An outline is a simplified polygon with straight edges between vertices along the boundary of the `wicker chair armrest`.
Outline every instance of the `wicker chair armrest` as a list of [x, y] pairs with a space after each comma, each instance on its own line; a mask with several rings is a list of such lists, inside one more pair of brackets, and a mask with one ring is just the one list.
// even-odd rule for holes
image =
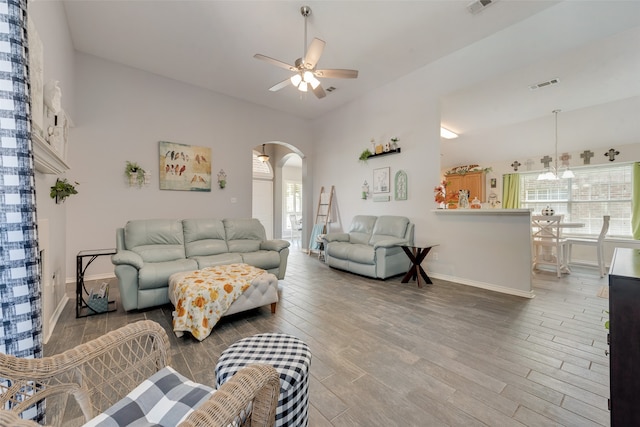
[[251, 365], [241, 369], [228, 381], [220, 387], [207, 402], [203, 403], [197, 410], [192, 413], [181, 423], [179, 427], [187, 427], [206, 426], [210, 427], [234, 425], [233, 423], [247, 408], [249, 403], [253, 401], [251, 416], [251, 422], [247, 424], [253, 427], [273, 427], [275, 420], [275, 415], [280, 389], [280, 381], [278, 372], [271, 365]]
[[156, 322], [146, 320], [127, 325], [88, 342], [56, 355], [37, 359], [24, 359], [0, 353], [0, 378], [10, 380], [11, 387], [0, 389], [0, 408], [4, 408], [8, 401], [13, 412], [20, 413], [39, 401], [54, 394], [65, 393], [74, 395], [87, 421], [114, 404], [144, 380], [170, 363], [169, 342], [166, 331]]
[[18, 413], [13, 412], [2, 409], [0, 409], [0, 427], [40, 427], [40, 425], [34, 421], [21, 419]]

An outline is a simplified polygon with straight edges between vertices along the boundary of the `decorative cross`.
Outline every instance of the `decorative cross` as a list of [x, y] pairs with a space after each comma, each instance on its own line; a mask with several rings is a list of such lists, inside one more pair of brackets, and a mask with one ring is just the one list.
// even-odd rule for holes
[[561, 165], [567, 167], [569, 166], [569, 160], [571, 159], [571, 155], [567, 153], [563, 153], [559, 158], [560, 162], [561, 160]]
[[511, 165], [513, 167], [514, 171], [518, 171], [518, 167], [521, 166], [521, 162], [520, 164], [516, 159]]
[[613, 161], [615, 160], [615, 156], [620, 154], [620, 152], [612, 148], [604, 155], [609, 157], [609, 161]]
[[595, 156], [593, 152], [589, 150], [585, 150], [584, 152], [580, 154], [580, 156], [583, 160], [584, 158], [583, 164], [585, 165], [589, 165], [590, 163], [590, 159]]
[[544, 157], [540, 159], [540, 162], [544, 164], [544, 168], [549, 168], [550, 164], [553, 159], [547, 155], [544, 156]]
[[525, 163], [527, 171], [530, 171], [532, 168], [535, 162], [530, 158], [526, 160]]

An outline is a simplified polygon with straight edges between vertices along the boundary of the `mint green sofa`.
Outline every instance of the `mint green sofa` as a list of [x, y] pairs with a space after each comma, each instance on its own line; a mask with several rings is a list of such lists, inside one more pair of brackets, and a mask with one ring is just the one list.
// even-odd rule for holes
[[325, 262], [332, 267], [361, 275], [383, 279], [393, 276], [406, 273], [411, 266], [411, 262], [402, 249], [400, 245], [412, 245], [414, 241], [414, 224], [410, 222], [408, 218], [400, 216], [381, 216], [359, 215], [354, 217], [347, 233], [328, 233], [324, 237]]
[[169, 303], [168, 288], [169, 277], [174, 273], [233, 263], [246, 263], [267, 270], [281, 280], [285, 277], [290, 242], [283, 240], [267, 240], [264, 227], [257, 219], [190, 219], [180, 220], [158, 219], [128, 221], [124, 228], [116, 229], [116, 253], [111, 258], [118, 281], [122, 305], [125, 311], [156, 306]]

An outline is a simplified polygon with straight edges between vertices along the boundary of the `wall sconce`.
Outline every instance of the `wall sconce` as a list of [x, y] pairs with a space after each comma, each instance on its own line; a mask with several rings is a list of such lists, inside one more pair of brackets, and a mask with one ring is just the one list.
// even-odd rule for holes
[[369, 194], [369, 186], [366, 180], [365, 180], [362, 186], [362, 199], [365, 200], [366, 200]]
[[219, 187], [222, 189], [224, 189], [226, 185], [226, 173], [221, 169], [219, 173], [217, 175]]

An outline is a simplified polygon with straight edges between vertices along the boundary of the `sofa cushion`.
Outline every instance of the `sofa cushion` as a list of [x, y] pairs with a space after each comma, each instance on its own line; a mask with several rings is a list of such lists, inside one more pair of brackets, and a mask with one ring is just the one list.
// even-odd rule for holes
[[409, 224], [409, 218], [398, 216], [379, 216], [375, 224], [371, 238], [369, 242], [372, 246], [379, 241], [387, 239], [391, 236], [397, 238], [404, 238]]
[[145, 263], [143, 267], [139, 270], [138, 277], [138, 289], [150, 289], [164, 287], [168, 287], [168, 277], [177, 272], [188, 270], [194, 270], [198, 268], [198, 265], [196, 261], [192, 259], [184, 259], [162, 262], [151, 262]]
[[250, 218], [245, 219], [223, 219], [229, 252], [254, 252], [259, 250], [262, 241], [266, 239], [266, 234], [264, 228], [258, 219]]
[[241, 255], [237, 253], [220, 253], [222, 254], [203, 256], [196, 256], [190, 259], [195, 260], [198, 265], [198, 269], [202, 269], [208, 267], [230, 264], [242, 263], [243, 259]]
[[256, 267], [268, 270], [271, 269], [280, 267], [280, 256], [278, 252], [272, 251], [260, 250], [260, 251], [241, 253], [242, 258], [244, 263], [249, 264]]
[[376, 216], [358, 215], [353, 218], [349, 229], [350, 241], [351, 243], [362, 244], [368, 244], [377, 218]]
[[225, 240], [225, 229], [222, 220], [216, 219], [190, 219], [182, 221], [184, 231], [185, 249], [186, 257], [190, 258], [195, 256], [214, 255], [221, 254], [229, 252], [227, 244]]
[[326, 248], [326, 254], [333, 259], [341, 259], [366, 264], [375, 264], [375, 250], [372, 246], [364, 244], [356, 244], [345, 242], [330, 242]]
[[171, 261], [185, 258], [184, 242], [182, 222], [178, 220], [162, 220], [134, 220], [130, 221], [125, 225], [124, 236], [126, 249], [128, 249], [139, 254], [145, 262], [156, 262]]

